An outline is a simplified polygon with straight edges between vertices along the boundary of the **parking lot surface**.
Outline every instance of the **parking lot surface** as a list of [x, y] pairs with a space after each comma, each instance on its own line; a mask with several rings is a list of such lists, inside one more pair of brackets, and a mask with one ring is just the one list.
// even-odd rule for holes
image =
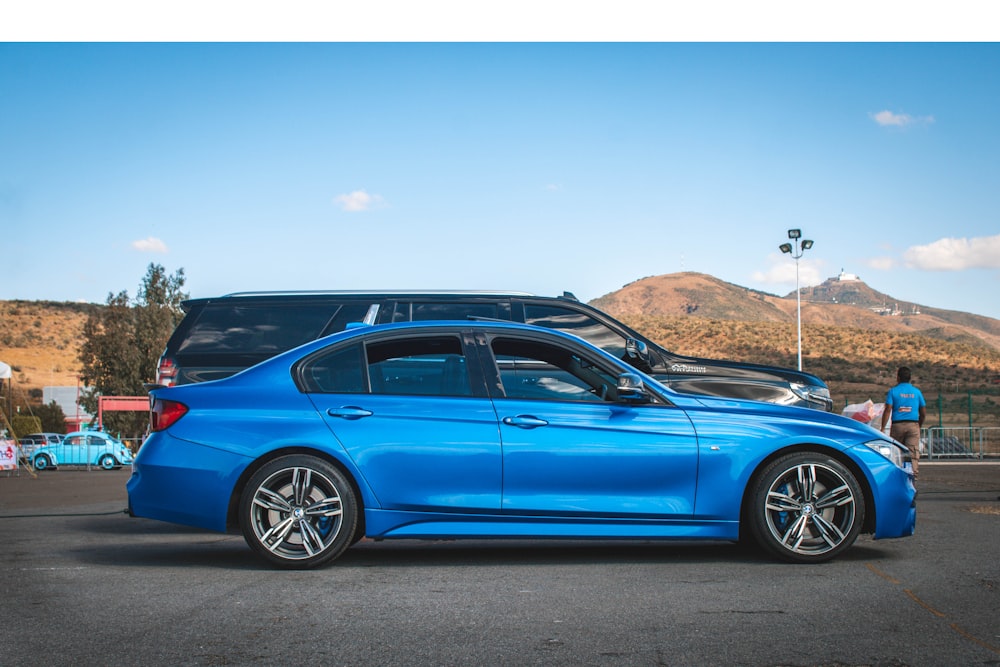
[[1000, 665], [1000, 465], [989, 463], [922, 463], [916, 536], [884, 542], [863, 538], [842, 557], [828, 564], [807, 566], [781, 564], [727, 543], [500, 541], [449, 542], [435, 541], [360, 542], [331, 567], [301, 572], [274, 571], [253, 555], [240, 536], [219, 534], [127, 517], [125, 486], [129, 471], [48, 471], [37, 476], [0, 473], [0, 577], [0, 665], [147, 665], [708, 665], [813, 666]]

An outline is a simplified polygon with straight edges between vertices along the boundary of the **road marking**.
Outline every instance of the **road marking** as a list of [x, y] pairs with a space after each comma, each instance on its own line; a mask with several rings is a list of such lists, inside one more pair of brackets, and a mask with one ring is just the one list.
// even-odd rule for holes
[[[1000, 655], [1000, 648], [992, 645], [987, 642], [980, 639], [962, 628], [955, 623], [950, 623], [948, 627], [965, 639], [974, 643], [994, 653]], [[939, 618], [947, 619], [947, 614], [936, 609], [926, 602], [921, 599], [910, 589], [904, 589], [904, 593], [917, 604]], [[893, 585], [901, 585], [902, 582], [888, 574], [880, 570], [870, 563], [866, 563], [866, 567], [874, 574], [882, 578]]]
[[874, 566], [870, 563], [866, 563], [866, 567], [872, 572], [893, 584], [897, 585], [902, 583], [900, 581], [881, 571]]
[[950, 626], [953, 630], [967, 639], [995, 653], [1000, 654], [1000, 649], [972, 635], [960, 627], [956, 624], [952, 623]]
[[922, 600], [909, 589], [904, 589], [904, 593], [919, 605], [923, 607], [934, 615], [942, 618], [946, 617], [946, 614], [935, 609], [927, 603]]

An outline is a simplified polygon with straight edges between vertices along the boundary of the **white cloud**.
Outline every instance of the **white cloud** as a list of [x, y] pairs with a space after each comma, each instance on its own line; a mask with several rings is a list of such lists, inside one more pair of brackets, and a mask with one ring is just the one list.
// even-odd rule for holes
[[374, 207], [384, 205], [384, 200], [378, 195], [371, 195], [364, 190], [357, 190], [349, 193], [338, 195], [334, 200], [343, 211], [354, 212], [366, 211]]
[[164, 254], [169, 252], [167, 245], [160, 239], [152, 236], [145, 239], [137, 240], [132, 242], [131, 247], [140, 252]]
[[[759, 283], [777, 285], [787, 285], [792, 292], [795, 288], [796, 278], [796, 264], [788, 255], [780, 254], [771, 254], [767, 260], [772, 264], [766, 271], [757, 271], [752, 274], [752, 279]], [[823, 282], [823, 260], [817, 260], [799, 259], [799, 287], [805, 287], [819, 284]]]
[[872, 119], [879, 125], [885, 127], [906, 127], [918, 124], [929, 124], [934, 122], [934, 116], [915, 117], [905, 113], [895, 113], [888, 110], [881, 111], [869, 114]]
[[957, 271], [975, 268], [1000, 268], [1000, 235], [990, 237], [966, 238], [944, 238], [927, 245], [912, 247], [905, 251], [903, 257], [907, 267], [924, 270], [939, 271]]
[[876, 257], [865, 260], [865, 265], [873, 269], [883, 271], [894, 269], [897, 265], [897, 260], [891, 257], [882, 256], [884, 257]]

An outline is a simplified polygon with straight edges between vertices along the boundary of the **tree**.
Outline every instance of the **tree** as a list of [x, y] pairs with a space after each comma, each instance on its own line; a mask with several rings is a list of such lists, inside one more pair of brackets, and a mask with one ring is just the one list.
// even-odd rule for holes
[[[181, 291], [184, 281], [183, 269], [168, 277], [162, 266], [150, 263], [134, 303], [130, 301], [127, 291], [108, 296], [107, 307], [100, 312], [91, 314], [85, 324], [80, 355], [83, 382], [88, 388], [82, 392], [81, 405], [92, 414], [97, 414], [100, 396], [139, 396], [145, 394], [144, 384], [154, 380], [157, 361], [172, 331], [183, 316], [180, 304], [188, 296]], [[104, 415], [104, 423], [106, 431], [121, 433], [128, 437], [136, 437], [144, 432], [148, 416], [142, 413], [121, 412]]]
[[41, 421], [37, 416], [25, 414], [18, 414], [11, 417], [10, 422], [15, 436], [19, 438], [29, 434], [41, 432]]
[[66, 433], [66, 416], [61, 406], [54, 399], [47, 404], [43, 404], [33, 409], [34, 414], [41, 420], [41, 432], [58, 433]]
[[146, 382], [154, 381], [156, 366], [170, 336], [185, 314], [180, 304], [189, 296], [181, 291], [185, 281], [183, 268], [178, 269], [174, 276], [167, 276], [162, 266], [150, 264], [138, 293], [134, 309], [135, 315], [135, 334], [139, 349], [141, 370], [150, 372]]

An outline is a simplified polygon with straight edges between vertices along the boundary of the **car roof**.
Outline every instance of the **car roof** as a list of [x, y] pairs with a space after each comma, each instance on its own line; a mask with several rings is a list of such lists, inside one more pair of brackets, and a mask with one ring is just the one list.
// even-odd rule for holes
[[188, 299], [181, 303], [186, 311], [197, 304], [218, 303], [229, 303], [241, 300], [301, 300], [335, 298], [359, 299], [366, 298], [391, 299], [410, 298], [447, 299], [471, 299], [526, 298], [580, 302], [572, 292], [565, 292], [559, 296], [541, 296], [529, 292], [498, 290], [436, 290], [402, 289], [400, 290], [300, 290], [278, 291], [245, 291], [229, 293], [221, 296]]
[[340, 336], [349, 337], [355, 335], [362, 335], [368, 332], [384, 332], [429, 329], [472, 328], [481, 330], [518, 331], [535, 334], [578, 341], [589, 347], [600, 349], [576, 335], [559, 330], [526, 323], [504, 320], [482, 319], [462, 319], [460, 320], [427, 320], [396, 322], [373, 325], [356, 325], [327, 337]]
[[312, 290], [290, 291], [259, 291], [237, 292], [226, 294], [224, 298], [267, 296], [296, 296], [300, 295], [313, 296], [378, 296], [382, 297], [403, 296], [508, 296], [536, 296], [528, 292], [484, 290], [418, 290], [408, 289], [406, 290]]
[[288, 360], [341, 341], [397, 332], [433, 332], [437, 330], [464, 330], [473, 329], [486, 332], [524, 333], [531, 336], [558, 339], [571, 344], [581, 345], [620, 364], [620, 360], [586, 340], [575, 334], [532, 324], [497, 320], [426, 320], [367, 325], [352, 326], [342, 331], [311, 341], [264, 361], [260, 365], [285, 364]]

